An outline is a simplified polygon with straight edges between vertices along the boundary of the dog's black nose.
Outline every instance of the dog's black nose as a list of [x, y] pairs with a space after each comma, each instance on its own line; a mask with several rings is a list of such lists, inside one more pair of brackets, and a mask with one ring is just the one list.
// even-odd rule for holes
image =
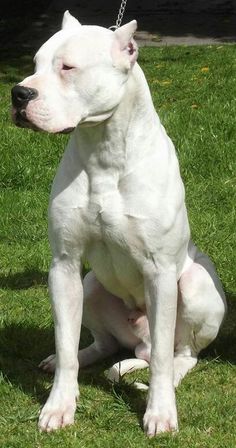
[[12, 105], [18, 108], [21, 107], [25, 105], [31, 100], [37, 97], [38, 96], [38, 92], [36, 89], [32, 88], [25, 87], [18, 85], [14, 86], [11, 91], [12, 99]]

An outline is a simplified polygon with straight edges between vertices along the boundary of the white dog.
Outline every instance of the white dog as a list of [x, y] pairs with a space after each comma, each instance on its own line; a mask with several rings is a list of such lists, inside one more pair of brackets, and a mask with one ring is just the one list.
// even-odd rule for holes
[[[39, 426], [41, 430], [50, 431], [73, 423], [78, 393], [77, 377], [79, 364], [86, 365], [115, 352], [122, 346], [134, 349], [137, 359], [125, 362], [123, 371], [146, 366], [150, 362], [150, 383], [147, 407], [144, 417], [144, 429], [149, 436], [178, 429], [174, 385], [196, 364], [198, 353], [216, 337], [225, 312], [225, 302], [223, 290], [211, 261], [191, 243], [182, 182], [174, 147], [155, 111], [144, 75], [137, 63], [137, 46], [132, 37], [136, 29], [135, 20], [114, 31], [96, 26], [82, 26], [67, 11], [64, 16], [62, 29], [44, 44], [35, 56], [36, 72], [12, 89], [13, 117], [17, 125], [50, 132], [73, 132], [53, 184], [49, 210], [49, 231], [53, 258], [49, 279], [55, 323], [56, 360], [51, 356], [41, 364], [47, 370], [53, 370], [56, 363], [54, 383], [48, 400], [41, 412]], [[84, 295], [84, 323], [94, 335], [94, 344], [78, 352]], [[83, 286], [80, 272], [83, 258], [88, 260], [93, 271], [86, 276]]]

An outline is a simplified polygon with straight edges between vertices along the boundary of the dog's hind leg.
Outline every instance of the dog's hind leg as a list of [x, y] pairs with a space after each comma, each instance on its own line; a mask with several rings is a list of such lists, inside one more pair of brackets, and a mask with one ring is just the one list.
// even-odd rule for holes
[[[79, 350], [78, 355], [79, 364], [80, 368], [82, 368], [92, 364], [101, 359], [103, 359], [115, 353], [118, 349], [119, 345], [115, 339], [109, 333], [97, 334], [93, 331], [94, 342], [87, 347]], [[56, 355], [54, 354], [49, 356], [45, 359], [39, 364], [39, 368], [48, 373], [52, 373], [55, 371], [56, 361]]]
[[207, 256], [197, 250], [193, 262], [190, 266], [181, 276], [179, 282], [179, 299], [177, 321], [176, 325], [175, 346], [174, 371], [174, 383], [176, 387], [188, 371], [196, 365], [199, 352], [206, 347], [216, 338], [226, 310], [226, 305], [225, 296], [219, 279], [217, 275], [213, 264]]
[[178, 310], [178, 314], [176, 326], [175, 341], [174, 366], [174, 386], [177, 387], [188, 371], [192, 369], [197, 363], [197, 352], [192, 348], [191, 342], [193, 335], [190, 324], [183, 319], [181, 314], [182, 310], [181, 304]]
[[81, 368], [85, 367], [94, 363], [100, 360], [112, 355], [118, 351], [119, 347], [118, 343], [113, 336], [108, 333], [99, 334], [94, 332], [92, 332], [94, 339], [93, 343], [87, 347], [80, 350], [78, 354], [79, 364]]

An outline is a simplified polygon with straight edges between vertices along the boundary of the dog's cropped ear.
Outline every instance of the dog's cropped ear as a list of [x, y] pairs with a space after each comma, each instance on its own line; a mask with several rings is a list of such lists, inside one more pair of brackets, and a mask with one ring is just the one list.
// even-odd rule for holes
[[63, 30], [70, 29], [75, 29], [81, 26], [80, 22], [74, 17], [72, 16], [68, 10], [64, 13], [62, 24], [62, 28]]
[[136, 43], [133, 38], [133, 36], [137, 28], [137, 24], [136, 19], [130, 22], [115, 30], [114, 34], [115, 40], [112, 49], [112, 54], [113, 62], [115, 66], [122, 65], [124, 69], [129, 70], [134, 64], [137, 58], [138, 54], [138, 47]]

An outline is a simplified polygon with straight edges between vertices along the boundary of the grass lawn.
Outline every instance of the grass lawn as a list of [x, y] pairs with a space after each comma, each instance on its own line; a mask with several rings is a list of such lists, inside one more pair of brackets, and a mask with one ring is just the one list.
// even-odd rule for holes
[[[54, 351], [53, 327], [47, 289], [47, 274], [50, 261], [50, 254], [47, 237], [47, 205], [51, 183], [68, 137], [42, 134], [16, 128], [11, 122], [9, 112], [11, 86], [32, 72], [31, 57], [22, 55], [14, 59], [7, 55], [0, 68], [1, 126], [0, 151], [0, 334], [0, 444], [1, 448], [94, 447], [193, 447], [236, 448], [236, 373], [235, 369], [236, 351], [235, 243], [236, 125], [236, 46], [226, 45], [215, 47], [144, 48], [140, 52], [140, 62], [148, 79], [156, 107], [177, 149], [186, 189], [186, 197], [194, 242], [212, 257], [224, 285], [229, 305], [229, 313], [217, 341], [203, 354], [197, 367], [184, 380], [177, 391], [180, 433], [176, 436], [164, 435], [156, 439], [148, 440], [143, 433], [140, 425], [145, 407], [145, 393], [133, 390], [132, 383], [135, 379], [147, 381], [149, 372], [144, 372], [128, 375], [116, 389], [107, 384], [103, 371], [119, 358], [108, 359], [103, 363], [80, 372], [81, 399], [77, 409], [75, 426], [49, 435], [39, 433], [37, 429], [37, 418], [40, 407], [45, 401], [52, 383], [52, 378], [40, 372], [36, 366], [42, 359]], [[81, 345], [85, 346], [91, 337], [83, 331]]]

